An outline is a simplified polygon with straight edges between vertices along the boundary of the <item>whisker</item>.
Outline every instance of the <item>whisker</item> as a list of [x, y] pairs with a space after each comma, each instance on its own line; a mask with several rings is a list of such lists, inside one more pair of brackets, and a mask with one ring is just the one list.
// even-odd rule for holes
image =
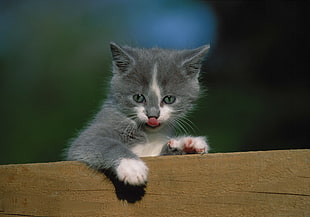
[[182, 134], [182, 132], [186, 134], [188, 131], [187, 127], [181, 122], [179, 118], [176, 118], [174, 122], [177, 130], [179, 130]]
[[185, 117], [180, 118], [180, 121], [185, 125], [195, 134], [198, 128], [197, 127], [194, 123], [184, 116]]
[[166, 122], [168, 126], [169, 127], [172, 129], [175, 129], [176, 127], [176, 125], [174, 121], [173, 120], [169, 120]]

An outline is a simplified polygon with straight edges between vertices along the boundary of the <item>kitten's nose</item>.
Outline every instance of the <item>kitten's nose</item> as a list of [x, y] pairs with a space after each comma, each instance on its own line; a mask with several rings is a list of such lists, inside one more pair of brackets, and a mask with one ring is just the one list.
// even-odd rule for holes
[[157, 121], [158, 117], [156, 116], [148, 116], [149, 121], [151, 118], [152, 120], [156, 119]]
[[147, 109], [147, 114], [146, 114], [150, 120], [151, 117], [152, 118], [158, 119], [159, 115], [160, 117], [160, 112], [158, 108], [153, 107], [151, 108], [148, 110]]

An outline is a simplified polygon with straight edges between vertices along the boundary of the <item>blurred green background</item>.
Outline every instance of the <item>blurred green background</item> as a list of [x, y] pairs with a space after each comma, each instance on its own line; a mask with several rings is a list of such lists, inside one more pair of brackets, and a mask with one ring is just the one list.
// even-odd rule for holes
[[204, 66], [206, 71], [201, 80], [208, 90], [207, 95], [200, 99], [196, 111], [189, 116], [196, 126], [193, 134], [207, 135], [213, 152], [228, 152], [258, 150], [309, 148], [310, 105], [309, 98], [308, 62], [306, 52], [305, 4], [301, 2], [287, 1], [250, 1], [188, 1], [184, 0], [132, 1], [121, 0], [91, 1], [23, 1], [9, 0], [0, 2], [0, 41], [1, 135], [0, 164], [59, 161], [63, 159], [62, 154], [69, 142], [96, 112], [104, 99], [106, 87], [111, 75], [111, 58], [109, 48], [109, 41], [135, 46], [172, 48], [176, 49], [191, 48], [210, 43], [212, 49]]

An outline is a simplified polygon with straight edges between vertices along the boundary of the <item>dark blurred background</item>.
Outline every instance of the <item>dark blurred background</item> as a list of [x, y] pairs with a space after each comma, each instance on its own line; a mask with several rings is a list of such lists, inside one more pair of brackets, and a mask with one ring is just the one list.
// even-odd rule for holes
[[309, 98], [309, 59], [306, 41], [308, 37], [306, 22], [306, 2], [292, 1], [190, 1], [183, 0], [133, 1], [120, 0], [91, 1], [33, 1], [1, 0], [0, 5], [0, 100], [1, 128], [0, 164], [59, 161], [63, 159], [61, 154], [68, 143], [96, 112], [105, 96], [106, 85], [111, 73], [110, 41], [134, 46], [149, 47], [155, 46], [175, 49], [192, 48], [211, 43], [211, 49], [205, 66], [206, 72], [202, 77], [202, 82], [208, 89], [207, 96], [201, 97], [196, 111], [189, 117], [197, 126], [192, 134], [207, 135], [213, 152], [226, 152], [283, 149], [309, 148], [310, 103]]

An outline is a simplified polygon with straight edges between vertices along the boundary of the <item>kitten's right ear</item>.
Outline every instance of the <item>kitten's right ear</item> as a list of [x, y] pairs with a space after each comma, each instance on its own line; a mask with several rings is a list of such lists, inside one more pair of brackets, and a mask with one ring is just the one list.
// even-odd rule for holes
[[[113, 63], [114, 69], [116, 69], [118, 72], [123, 73], [127, 72], [130, 66], [134, 63], [134, 59], [122, 48], [120, 46], [113, 42], [110, 43], [110, 48], [111, 50]], [[114, 71], [115, 73], [115, 70]]]
[[210, 47], [210, 45], [206, 45], [192, 50], [188, 50], [184, 51], [185, 59], [182, 64], [182, 65], [185, 69], [187, 75], [191, 77], [198, 77], [202, 66], [202, 64], [206, 57], [206, 55], [209, 51]]

